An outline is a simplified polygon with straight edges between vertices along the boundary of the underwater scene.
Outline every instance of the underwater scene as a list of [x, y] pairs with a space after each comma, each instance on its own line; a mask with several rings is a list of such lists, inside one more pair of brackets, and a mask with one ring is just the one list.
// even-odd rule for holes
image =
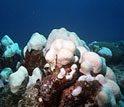
[[19, 1], [15, 0], [1, 0], [0, 3], [0, 107], [124, 107], [124, 0], [24, 0]]

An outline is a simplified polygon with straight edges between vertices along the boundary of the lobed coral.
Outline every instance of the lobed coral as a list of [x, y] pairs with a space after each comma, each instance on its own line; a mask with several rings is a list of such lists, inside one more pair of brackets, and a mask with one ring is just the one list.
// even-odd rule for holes
[[11, 92], [16, 93], [27, 75], [29, 79], [26, 87], [27, 87], [25, 94], [23, 95], [23, 99], [19, 101], [19, 107], [35, 106], [36, 107], [40, 106], [43, 107], [100, 107], [116, 107], [117, 102], [121, 100], [122, 96], [120, 89], [117, 83], [116, 78], [113, 71], [106, 64], [105, 59], [94, 52], [91, 52], [86, 44], [74, 33], [68, 31], [64, 28], [56, 29], [51, 32], [47, 41], [44, 36], [37, 33], [33, 34], [33, 35], [24, 49], [23, 53], [24, 59], [21, 67], [14, 73], [10, 74], [10, 86]]
[[99, 42], [95, 41], [89, 44], [89, 49], [90, 47], [91, 51], [93, 51], [97, 53], [101, 56], [105, 57], [106, 59], [107, 64], [116, 64], [114, 65], [121, 63], [123, 63], [124, 49], [123, 41], [115, 43], [113, 41], [112, 43], [106, 42]]
[[21, 50], [19, 47], [18, 43], [14, 43], [8, 35], [6, 35], [1, 39], [0, 44], [0, 70], [2, 71], [4, 68], [9, 67], [13, 70], [14, 73], [16, 70], [16, 66], [19, 61], [20, 63], [22, 59]]

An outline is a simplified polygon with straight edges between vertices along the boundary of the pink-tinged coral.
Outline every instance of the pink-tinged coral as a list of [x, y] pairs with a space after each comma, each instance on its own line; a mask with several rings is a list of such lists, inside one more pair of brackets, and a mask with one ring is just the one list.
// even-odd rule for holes
[[61, 29], [56, 29], [52, 30], [48, 37], [48, 39], [45, 49], [46, 51], [50, 49], [51, 45], [52, 44], [54, 40], [59, 39], [67, 40], [71, 41], [77, 46], [83, 46], [83, 44], [84, 44], [76, 34], [77, 33], [67, 31], [65, 28], [59, 28]]
[[92, 66], [93, 70], [93, 72], [97, 74], [98, 72], [99, 74], [102, 69], [102, 61], [99, 55], [93, 52], [87, 52], [85, 53], [84, 53], [82, 57], [82, 61], [80, 62], [85, 62]]
[[86, 62], [82, 62], [80, 68], [80, 72], [86, 75], [86, 74], [90, 74], [93, 70], [92, 66]]
[[[22, 100], [20, 100], [19, 105], [24, 106], [24, 103], [27, 107], [29, 105], [39, 107], [37, 106], [46, 107], [90, 107], [88, 106], [97, 107], [114, 107], [121, 99], [122, 94], [118, 85], [113, 71], [108, 67], [107, 66], [104, 58], [99, 56], [97, 53], [93, 52], [90, 51], [83, 43], [75, 33], [70, 32], [63, 28], [59, 29], [56, 29], [51, 32], [48, 38], [48, 41], [44, 44], [40, 43], [40, 39], [36, 44], [35, 41], [36, 39], [32, 40], [34, 36], [31, 39], [28, 43], [27, 47], [25, 47], [24, 52], [24, 59], [22, 65], [29, 70], [25, 73], [30, 75], [27, 87], [27, 89], [24, 95]], [[19, 90], [14, 90], [15, 86], [19, 86], [17, 85], [13, 86], [14, 82], [13, 82], [18, 75], [15, 75], [18, 72], [23, 74], [20, 74], [24, 77], [26, 76], [21, 72], [20, 67], [16, 73], [15, 71], [15, 74], [11, 74], [10, 79], [10, 86], [12, 92], [16, 93]], [[24, 79], [24, 78], [20, 79], [16, 82], [21, 84]], [[13, 75], [16, 76], [12, 79]], [[43, 78], [41, 74], [45, 75], [43, 76]]]
[[88, 51], [85, 47], [79, 46], [76, 48], [79, 50], [81, 58], [80, 56], [79, 64], [80, 62], [81, 64], [81, 60], [84, 53]]
[[106, 72], [105, 78], [106, 76], [106, 78], [114, 81], [115, 82], [117, 82], [116, 77], [113, 71], [110, 67], [107, 67]]
[[55, 68], [56, 64], [59, 68], [60, 67], [69, 63], [71, 63], [72, 60], [74, 56], [76, 48], [75, 47], [74, 43], [68, 40], [58, 39], [56, 39], [51, 45], [50, 50], [46, 53], [45, 57], [47, 62], [52, 66], [50, 67], [54, 67]]

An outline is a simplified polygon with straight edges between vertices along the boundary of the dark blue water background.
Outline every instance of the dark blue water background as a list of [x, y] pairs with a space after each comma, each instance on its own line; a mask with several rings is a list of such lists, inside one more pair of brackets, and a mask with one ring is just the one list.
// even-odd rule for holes
[[81, 39], [85, 40], [86, 42], [90, 42], [95, 40], [102, 41], [114, 41], [123, 40], [124, 38], [124, 0], [0, 0], [0, 38], [1, 38], [6, 34], [7, 34], [15, 41], [13, 42], [18, 42], [21, 47], [25, 45], [29, 39], [32, 34], [32, 33], [37, 32], [41, 33], [47, 37], [51, 30], [55, 28], [66, 27], [69, 31], [73, 31], [77, 33]]

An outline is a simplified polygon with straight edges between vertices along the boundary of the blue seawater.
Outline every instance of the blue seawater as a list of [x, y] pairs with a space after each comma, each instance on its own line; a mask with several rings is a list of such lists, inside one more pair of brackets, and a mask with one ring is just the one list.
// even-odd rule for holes
[[15, 0], [9, 1], [11, 0], [1, 0], [0, 3], [0, 38], [1, 38], [6, 34], [10, 36], [13, 40], [19, 43], [23, 48], [25, 45], [30, 37], [34, 32], [38, 32], [42, 34], [47, 37], [49, 37], [48, 36], [52, 29], [64, 27], [70, 31], [73, 31], [77, 33], [79, 37], [89, 43], [90, 42], [97, 40], [98, 41], [114, 41], [123, 40], [124, 38], [124, 0], [36, 0], [38, 1], [32, 0], [21, 0], [19, 1]]

